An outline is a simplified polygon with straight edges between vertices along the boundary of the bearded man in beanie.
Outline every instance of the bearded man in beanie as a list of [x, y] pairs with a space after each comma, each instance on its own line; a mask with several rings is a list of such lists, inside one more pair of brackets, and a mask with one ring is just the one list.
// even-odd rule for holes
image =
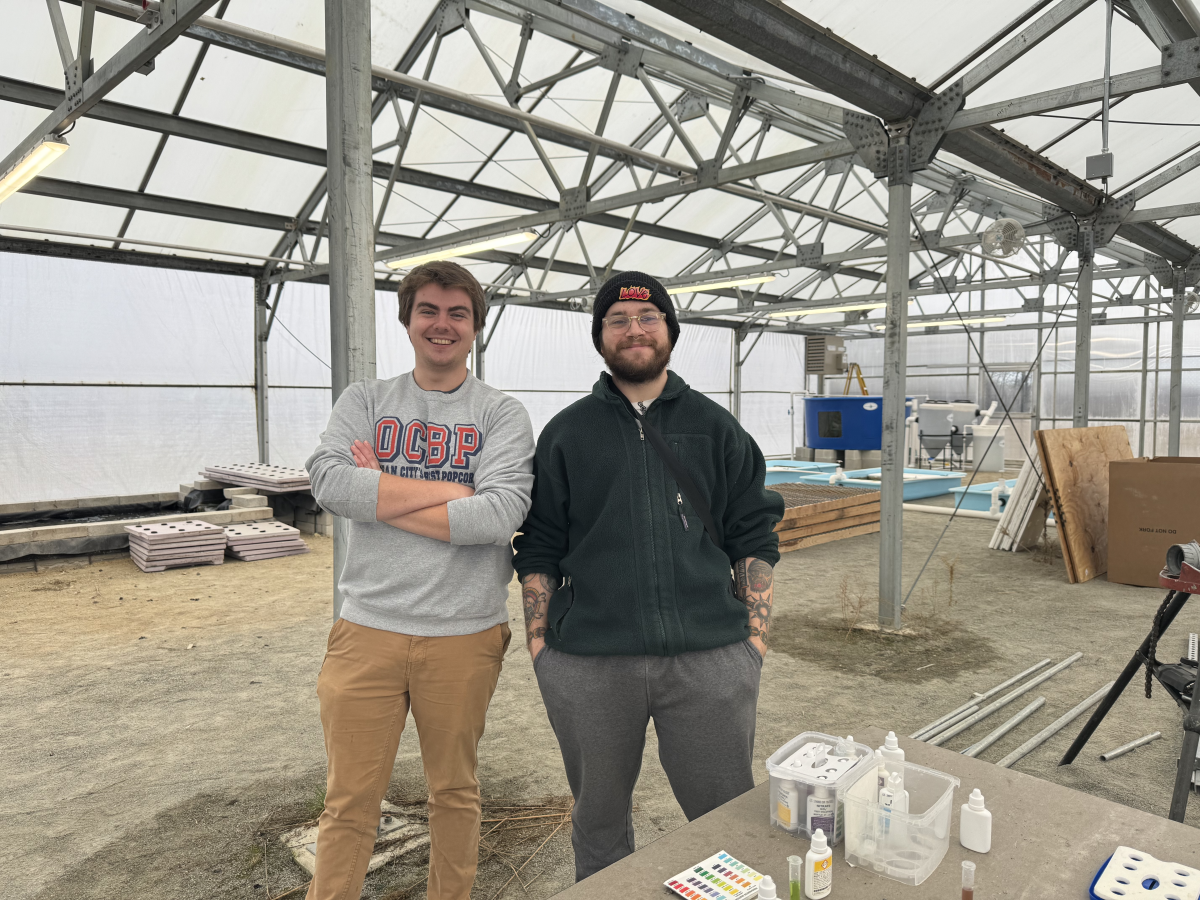
[[666, 369], [680, 330], [673, 304], [660, 282], [643, 273], [624, 271], [603, 284], [595, 299], [592, 332], [594, 344], [607, 366], [589, 396], [567, 407], [547, 424], [537, 443], [532, 506], [515, 544], [515, 567], [522, 583], [527, 642], [546, 709], [560, 747], [573, 796], [572, 835], [578, 881], [635, 851], [631, 795], [640, 772], [648, 722], [654, 720], [661, 764], [689, 821], [751, 789], [756, 707], [761, 667], [767, 646], [778, 541], [773, 529], [784, 513], [781, 496], [764, 488], [765, 464], [758, 446], [732, 415]]

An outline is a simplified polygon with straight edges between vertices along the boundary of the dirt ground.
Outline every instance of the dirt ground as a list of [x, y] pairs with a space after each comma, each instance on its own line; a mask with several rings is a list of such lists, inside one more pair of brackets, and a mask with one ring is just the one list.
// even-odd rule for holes
[[[0, 576], [0, 772], [0, 865], [6, 898], [276, 898], [304, 884], [308, 877], [278, 846], [275, 835], [319, 811], [325, 761], [314, 687], [331, 618], [331, 542], [306, 535], [314, 553], [298, 557], [144, 575], [127, 559], [87, 568]], [[1082, 660], [1034, 691], [1048, 700], [1033, 718], [982, 756], [994, 761], [1115, 676], [1145, 634], [1164, 592], [1106, 583], [1068, 585], [1060, 558], [988, 551], [991, 522], [955, 519], [914, 594], [907, 614], [918, 635], [899, 639], [853, 628], [876, 618], [877, 538], [866, 536], [786, 554], [777, 569], [773, 649], [763, 667], [755, 766], [785, 741], [805, 729], [845, 734], [872, 723], [908, 733], [1046, 656], [1058, 661], [1079, 649]], [[1023, 772], [1165, 815], [1181, 736], [1180, 717], [1161, 690], [1147, 701], [1137, 678], [1077, 763], [1065, 769], [1055, 764], [1079, 726], [1072, 726], [1016, 765]], [[510, 589], [514, 639], [481, 745], [480, 775], [489, 810], [516, 804], [562, 804], [569, 792], [520, 634], [519, 594]], [[556, 819], [501, 840], [482, 863], [474, 896], [490, 900], [528, 859], [502, 896], [540, 899], [572, 883], [572, 858], [567, 829]], [[640, 845], [684, 823], [657, 760], [652, 728], [634, 813]], [[424, 860], [388, 866], [369, 877], [364, 897], [423, 898]], [[914, 578], [946, 520], [938, 515], [905, 514], [906, 585]], [[403, 737], [389, 797], [412, 800], [425, 791], [414, 732]], [[1200, 631], [1200, 608], [1186, 608], [1159, 647], [1164, 660], [1182, 653], [1188, 631]], [[1157, 729], [1164, 739], [1108, 764], [1098, 753]], [[1025, 705], [1018, 703], [948, 744], [959, 751]], [[1187, 820], [1195, 825], [1200, 808], [1195, 802]]]

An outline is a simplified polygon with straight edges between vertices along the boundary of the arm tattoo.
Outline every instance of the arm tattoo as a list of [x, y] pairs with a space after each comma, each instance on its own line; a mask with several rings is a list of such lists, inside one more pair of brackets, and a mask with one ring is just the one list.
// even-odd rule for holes
[[758, 638], [767, 646], [773, 600], [773, 567], [761, 559], [750, 557], [738, 561], [735, 565], [735, 582], [739, 599], [747, 606], [749, 613], [750, 636]]
[[548, 628], [548, 604], [557, 588], [548, 576], [543, 574], [531, 574], [522, 579], [523, 588], [522, 597], [527, 647], [534, 639], [544, 638]]

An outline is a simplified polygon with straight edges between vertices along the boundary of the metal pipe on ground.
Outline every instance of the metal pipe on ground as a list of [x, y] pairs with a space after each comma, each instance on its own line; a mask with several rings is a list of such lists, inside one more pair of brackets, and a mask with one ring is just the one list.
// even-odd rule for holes
[[961, 752], [962, 755], [974, 758], [987, 749], [1024, 721], [1045, 704], [1045, 697], [1038, 697], [1035, 701], [994, 730], [981, 740]]
[[1109, 682], [1084, 701], [1072, 709], [996, 763], [1001, 768], [1009, 767], [1039, 746], [1073, 721], [1079, 716], [1101, 701], [1116, 682]]
[[972, 716], [940, 734], [934, 739], [927, 742], [934, 746], [938, 746], [975, 724], [1065, 669], [1082, 657], [1081, 651], [1076, 653], [1035, 678], [980, 710]]
[[1156, 731], [1100, 755], [1101, 760], [1106, 762], [1119, 757], [1139, 747], [1144, 746], [1162, 737], [1161, 732]]
[[979, 703], [1004, 690], [1029, 675], [1050, 664], [1051, 658], [1046, 658], [1034, 665], [981, 694], [976, 694], [973, 698], [952, 711], [910, 735], [911, 739], [923, 740], [932, 731], [971, 706]]
[[942, 515], [986, 519], [995, 521], [1000, 519], [1001, 515], [983, 511], [950, 507], [946, 507], [907, 503], [903, 503], [903, 511], [938, 514]]
[[927, 732], [925, 736], [919, 739], [927, 742], [942, 731], [951, 727], [979, 710], [980, 706], [976, 703], [957, 715], [947, 720], [936, 728]]

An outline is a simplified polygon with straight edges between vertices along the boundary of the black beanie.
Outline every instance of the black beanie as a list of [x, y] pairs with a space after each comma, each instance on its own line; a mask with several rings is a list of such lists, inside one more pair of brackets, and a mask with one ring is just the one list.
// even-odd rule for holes
[[638, 300], [652, 303], [665, 314], [672, 349], [677, 342], [680, 331], [677, 315], [671, 299], [660, 282], [645, 273], [634, 271], [627, 271], [613, 275], [598, 291], [594, 302], [592, 331], [593, 341], [597, 351], [601, 352], [601, 335], [603, 320], [609, 309], [614, 303], [627, 300]]

